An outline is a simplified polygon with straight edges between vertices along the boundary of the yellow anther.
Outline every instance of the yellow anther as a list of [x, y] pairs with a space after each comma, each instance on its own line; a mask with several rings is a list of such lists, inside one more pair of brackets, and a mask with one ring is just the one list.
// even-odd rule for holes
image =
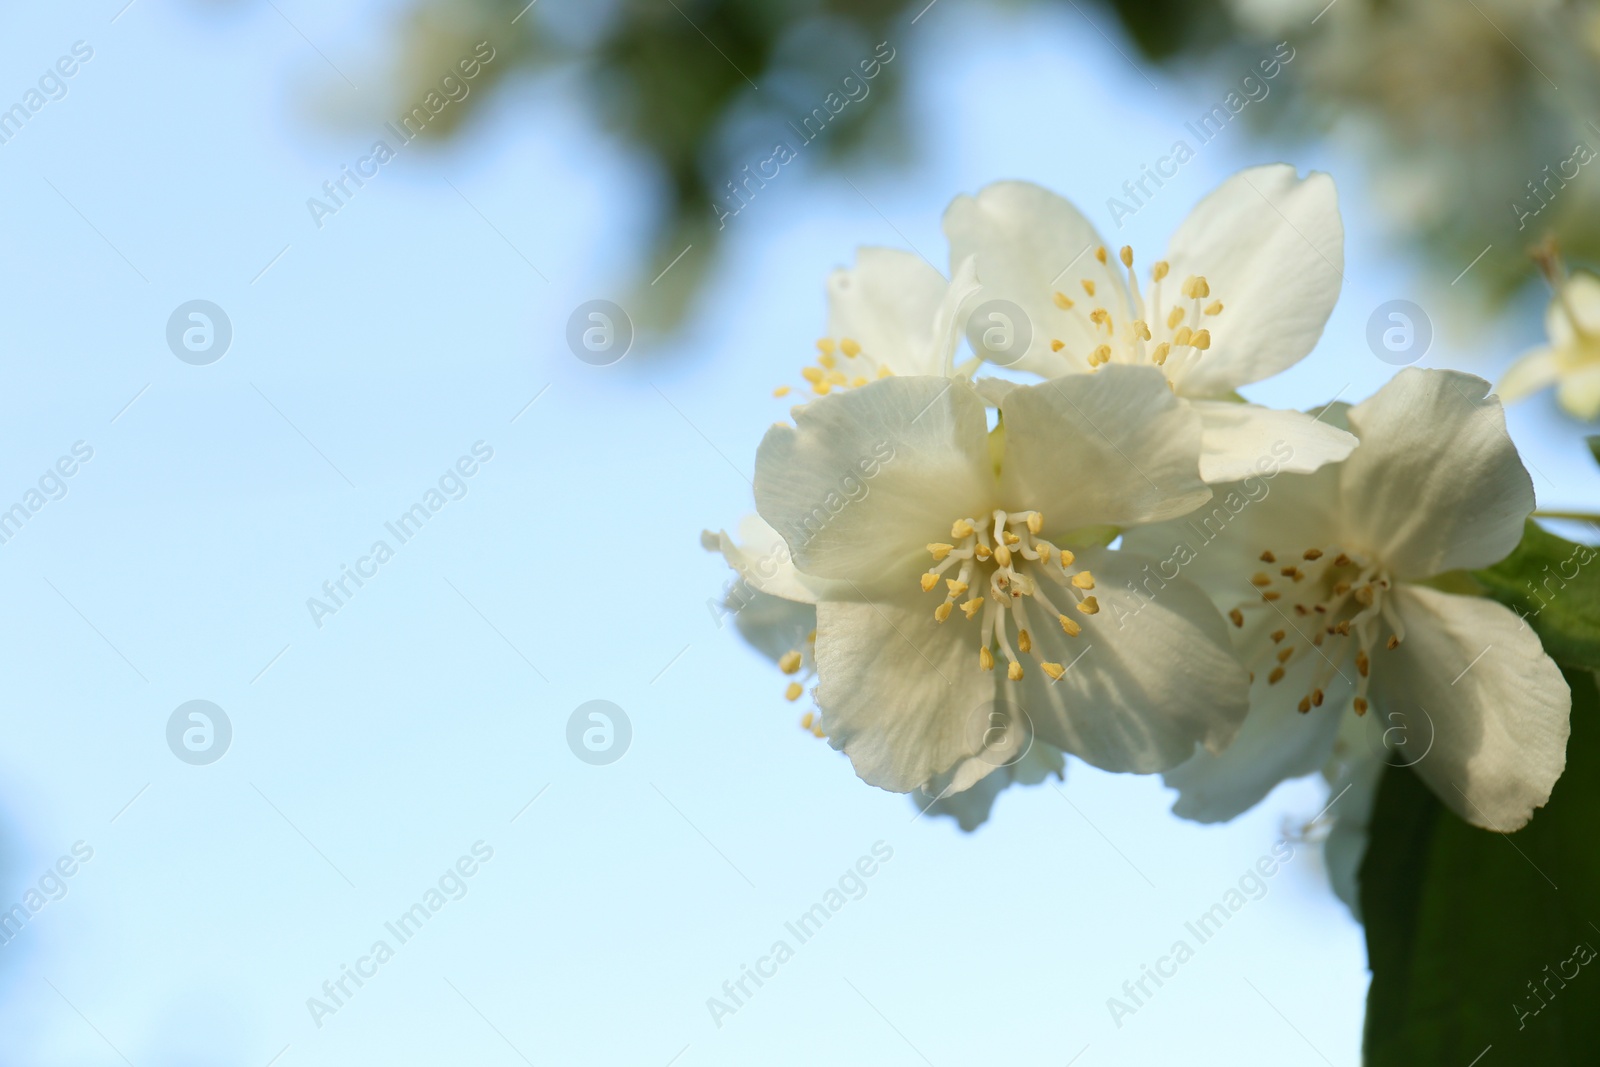
[[1050, 346], [1052, 352], [1060, 352], [1065, 347], [1064, 342], [1058, 339], [1051, 339]]
[[1349, 592], [1352, 587], [1351, 583], [1347, 581], [1338, 581], [1334, 586], [1332, 591], [1334, 595], [1341, 596]]
[[1152, 360], [1156, 366], [1164, 365], [1170, 352], [1171, 346], [1170, 342], [1161, 342], [1154, 350], [1152, 354]]
[[1098, 613], [1099, 609], [1097, 598], [1091, 595], [1084, 598], [1077, 606], [1077, 610], [1082, 613], [1088, 615], [1093, 615]]
[[1025, 524], [1032, 535], [1038, 535], [1042, 530], [1044, 523], [1044, 518], [1040, 512], [1035, 511], [1028, 513]]
[[893, 375], [893, 371], [887, 366], [880, 366], [877, 376], [880, 379], [888, 377]]
[[1367, 700], [1362, 697], [1356, 697], [1353, 704], [1355, 713], [1359, 716], [1363, 716], [1368, 709], [1369, 705]]
[[1176, 328], [1183, 319], [1185, 314], [1185, 309], [1178, 307], [1174, 307], [1169, 313], [1167, 320], [1167, 325], [1170, 330]]
[[835, 342], [830, 338], [821, 338], [816, 343], [816, 347], [821, 353], [830, 354], [835, 350]]
[[1286, 646], [1278, 651], [1276, 657], [1279, 663], [1286, 663], [1292, 657], [1294, 650], [1294, 646]]
[[1268, 677], [1268, 685], [1274, 685], [1284, 677], [1285, 671], [1283, 667], [1279, 666], [1272, 670]]
[[846, 376], [840, 371], [834, 370], [828, 372], [825, 379], [830, 385], [842, 385], [846, 384], [847, 380]]
[[1059, 565], [1064, 569], [1071, 565], [1075, 559], [1074, 553], [1067, 549], [1063, 548], [1059, 550], [1060, 556], [1059, 561]]
[[951, 530], [951, 534], [952, 538], [959, 540], [972, 535], [975, 531], [971, 523], [963, 519], [954, 521]]
[[1386, 643], [1386, 648], [1389, 650], [1393, 650], [1399, 647], [1400, 641], [1399, 636], [1391, 634]]
[[1309, 548], [1303, 554], [1303, 559], [1310, 561], [1314, 561], [1321, 558], [1324, 554], [1321, 549], [1313, 548]]
[[1194, 289], [1193, 296], [1202, 299], [1210, 295], [1210, 291], [1208, 281], [1204, 276], [1200, 276], [1194, 279]]
[[1019, 681], [1023, 679], [1024, 675], [1023, 669], [1020, 663], [1013, 660], [1008, 664], [1007, 675], [1008, 679], [1012, 681]]
[[1010, 567], [1012, 560], [1012, 555], [1009, 547], [1002, 543], [995, 546], [993, 552], [995, 558], [998, 564], [1002, 567]]
[[1063, 292], [1057, 291], [1053, 293], [1053, 301], [1056, 306], [1063, 310], [1069, 310], [1074, 306], [1074, 302]]
[[826, 396], [831, 390], [832, 386], [828, 382], [824, 381], [813, 384], [813, 392], [819, 396]]
[[954, 546], [944, 543], [929, 543], [926, 547], [929, 552], [935, 561], [941, 561], [947, 557], [951, 551], [953, 551]]
[[1041, 662], [1040, 666], [1052, 680], [1058, 680], [1065, 674], [1065, 669], [1061, 664], [1052, 662]]
[[1094, 308], [1090, 314], [1090, 321], [1096, 325], [1104, 325], [1110, 320], [1109, 312], [1104, 308]]
[[1281, 629], [1273, 632], [1270, 636], [1273, 643], [1280, 643], [1286, 636], [1286, 631]]
[[1352, 561], [1347, 554], [1342, 552], [1334, 559], [1334, 565], [1342, 567], [1351, 565]]
[[1032, 651], [1032, 645], [1031, 636], [1026, 629], [1019, 629], [1018, 644], [1019, 651], [1026, 653]]
[[[785, 693], [785, 698], [791, 702], [798, 700], [803, 693], [803, 688], [801, 684], [797, 682], [790, 682]], [[802, 721], [802, 725], [809, 729], [810, 725], [811, 714], [809, 712]]]
[[920, 576], [921, 591], [926, 592], [931, 590], [935, 587], [939, 580], [939, 575], [928, 571]]
[[960, 604], [961, 608], [969, 620], [974, 618], [984, 602], [982, 598], [974, 598]]
[[1074, 587], [1085, 590], [1090, 590], [1095, 588], [1095, 582], [1091, 572], [1086, 570], [1074, 574], [1071, 578], [1071, 583]]
[[1098, 246], [1095, 251], [1095, 258], [1104, 266], [1108, 261], [1108, 256], [1107, 249], [1103, 246]]
[[1232, 608], [1228, 614], [1229, 618], [1236, 628], [1243, 628], [1245, 621], [1244, 616], [1241, 610], [1237, 608]]
[[974, 546], [975, 558], [980, 561], [985, 561], [990, 558], [993, 553], [990, 547], [980, 542]]
[[1095, 283], [1089, 279], [1082, 279], [1081, 284], [1087, 295], [1091, 297], [1095, 296]]
[[1013, 546], [1019, 544], [1021, 540], [1019, 536], [1008, 530], [1002, 531], [1002, 538], [1005, 544], [1009, 546]]
[[1264, 550], [1259, 557], [1261, 561], [1268, 563], [1276, 563], [1276, 555], [1270, 550]]
[[942, 623], [947, 620], [951, 613], [952, 609], [952, 603], [947, 601], [935, 607], [934, 616], [937, 622]]
[[861, 351], [861, 347], [855, 340], [848, 338], [843, 338], [839, 344], [839, 349], [846, 357], [853, 358], [859, 355]]
[[1209, 349], [1211, 342], [1211, 336], [1208, 329], [1201, 329], [1193, 334], [1190, 343], [1198, 350], [1204, 351]]
[[824, 372], [821, 368], [813, 366], [807, 366], [801, 369], [801, 374], [804, 379], [809, 382], [815, 384], [822, 382], [824, 378]]
[[1036, 546], [1040, 557], [1040, 563], [1047, 564], [1051, 561], [1052, 549], [1048, 543], [1040, 543]]
[[1120, 257], [1121, 261], [1125, 267], [1132, 267], [1134, 258], [1131, 246], [1123, 246], [1120, 251]]
[[1153, 265], [1152, 274], [1153, 280], [1158, 282], [1163, 280], [1168, 275], [1170, 268], [1169, 262], [1162, 260], [1157, 262]]
[[1356, 657], [1356, 666], [1359, 673], [1362, 677], [1368, 677], [1370, 670], [1370, 658], [1365, 650], [1358, 650]]
[[837, 361], [834, 355], [830, 353], [820, 353], [817, 361], [819, 365], [825, 368], [832, 369], [837, 366]]
[[868, 384], [868, 379], [859, 376], [851, 380], [850, 385], [855, 388], [859, 388]]
[[1280, 569], [1280, 574], [1285, 577], [1294, 578], [1302, 573], [1296, 566], [1285, 566]]
[[1272, 585], [1272, 578], [1263, 572], [1256, 572], [1250, 579], [1251, 583], [1258, 587], [1264, 587]]
[[1221, 301], [1214, 301], [1203, 309], [1203, 313], [1208, 316], [1215, 316], [1221, 313], [1224, 306]]
[[1135, 320], [1132, 325], [1133, 331], [1138, 338], [1145, 341], [1151, 340], [1152, 336], [1147, 323], [1143, 320]]
[[796, 650], [790, 650], [779, 659], [778, 664], [783, 673], [792, 675], [798, 672], [802, 663], [802, 657], [800, 652]]
[[1068, 636], [1073, 637], [1079, 636], [1081, 632], [1081, 626], [1074, 620], [1063, 614], [1058, 616], [1058, 620], [1063, 630]]
[[1318, 707], [1322, 706], [1324, 699], [1324, 692], [1320, 689], [1314, 689], [1310, 695], [1310, 699], [1313, 706]]
[[1356, 588], [1353, 595], [1356, 601], [1364, 606], [1369, 606], [1375, 601], [1375, 595], [1372, 586], [1369, 584]]
[[1297, 707], [1299, 712], [1303, 714], [1309, 713], [1312, 705], [1311, 697], [1307, 696], [1302, 698]]
[[1091, 355], [1090, 361], [1092, 365], [1101, 365], [1109, 362], [1111, 357], [1111, 350], [1109, 346], [1102, 344], [1095, 349]]
[[1281, 595], [1278, 591], [1272, 590], [1265, 590], [1262, 594], [1262, 599], [1265, 601], [1272, 602], [1280, 599]]
[[987, 646], [980, 648], [979, 655], [979, 664], [981, 669], [986, 671], [994, 669], [994, 657]]
[[814, 737], [821, 739], [826, 736], [821, 726], [819, 721], [813, 728], [811, 732]]
[[782, 397], [788, 395], [791, 391], [791, 387], [787, 385], [782, 385], [774, 389], [773, 394], [774, 397]]
[[947, 579], [946, 581], [949, 597], [953, 599], [966, 593], [969, 587], [968, 583], [960, 581], [956, 579]]
[[1173, 344], [1178, 347], [1188, 346], [1191, 342], [1193, 337], [1193, 332], [1189, 326], [1183, 326], [1178, 329], [1173, 338]]

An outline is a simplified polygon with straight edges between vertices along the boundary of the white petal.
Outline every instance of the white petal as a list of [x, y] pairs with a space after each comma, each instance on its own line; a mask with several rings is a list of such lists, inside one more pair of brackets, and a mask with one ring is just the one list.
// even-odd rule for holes
[[1386, 716], [1397, 711], [1432, 723], [1432, 744], [1413, 766], [1445, 804], [1473, 825], [1506, 833], [1520, 828], [1545, 801], [1564, 767], [1571, 705], [1570, 690], [1555, 663], [1545, 654], [1536, 635], [1510, 609], [1484, 598], [1458, 596], [1404, 583], [1394, 589], [1395, 605], [1406, 628], [1406, 637], [1396, 649], [1373, 652], [1372, 685], [1375, 711]]
[[[1309, 693], [1313, 672], [1326, 667], [1314, 648], [1308, 655], [1303, 640], [1279, 683], [1268, 683], [1268, 671], [1277, 661], [1269, 654], [1261, 659], [1251, 691], [1251, 709], [1235, 741], [1220, 753], [1201, 752], [1164, 775], [1164, 783], [1180, 792], [1172, 810], [1176, 815], [1201, 822], [1227, 821], [1255, 805], [1284, 780], [1316, 773], [1327, 763], [1344, 717], [1352, 715], [1348, 703], [1353, 690], [1354, 666], [1341, 665], [1348, 680], [1334, 673], [1322, 705], [1302, 714], [1297, 709], [1298, 702]], [[1243, 648], [1275, 648], [1266, 635], [1275, 629], [1294, 629], [1293, 624], [1270, 611], [1257, 614], [1243, 638]]]
[[1088, 617], [1067, 606], [1074, 600], [1066, 590], [1043, 582], [1045, 594], [1082, 626], [1079, 637], [1068, 638], [1054, 616], [1030, 597], [1022, 598], [1036, 654], [1067, 669], [1061, 680], [1052, 682], [1035, 661], [1025, 660], [1017, 697], [1040, 739], [1106, 770], [1146, 773], [1168, 769], [1191, 757], [1197, 744], [1218, 752], [1233, 739], [1247, 711], [1247, 676], [1231, 649], [1224, 621], [1198, 587], [1181, 580], [1166, 583], [1148, 600], [1128, 587], [1143, 578], [1147, 560], [1119, 551], [1085, 550], [1077, 560], [1095, 576], [1099, 613]]
[[1004, 494], [1013, 509], [1040, 509], [1052, 531], [1099, 524], [1120, 525], [1161, 520], [1189, 512], [1211, 497], [1199, 476], [1200, 418], [1173, 396], [1162, 375], [1154, 369], [1112, 365], [1090, 375], [1074, 375], [1012, 390], [1000, 404], [1006, 443], [1001, 475]]
[[1536, 506], [1532, 484], [1506, 431], [1503, 409], [1482, 378], [1453, 371], [1406, 368], [1369, 399], [1349, 410], [1349, 420], [1361, 443], [1342, 468], [1342, 500], [1349, 549], [1375, 552], [1398, 579], [1422, 579], [1453, 569], [1486, 567], [1506, 557], [1521, 541], [1525, 521]]
[[1329, 463], [1344, 460], [1358, 443], [1354, 435], [1309, 414], [1224, 401], [1197, 400], [1189, 402], [1203, 422], [1201, 477], [1209, 484], [1238, 481], [1272, 471], [1310, 473]]
[[1560, 362], [1556, 352], [1550, 348], [1536, 348], [1520, 356], [1507, 370], [1494, 390], [1504, 403], [1513, 403], [1554, 384], [1558, 380]]
[[1124, 533], [1123, 547], [1156, 560], [1158, 577], [1181, 575], [1198, 584], [1224, 609], [1259, 599], [1259, 591], [1248, 582], [1251, 574], [1265, 567], [1259, 556], [1268, 549], [1292, 559], [1307, 548], [1330, 544], [1339, 530], [1339, 468], [1330, 465], [1311, 475], [1282, 474], [1253, 476], [1240, 483], [1213, 486], [1214, 499], [1193, 513], [1173, 521], [1138, 527]]
[[1335, 893], [1349, 908], [1359, 922], [1361, 915], [1359, 901], [1359, 870], [1368, 845], [1370, 821], [1385, 764], [1377, 758], [1368, 756], [1351, 760], [1345, 765], [1341, 774], [1333, 779], [1329, 797], [1334, 802], [1329, 812], [1335, 822], [1324, 842], [1324, 859], [1331, 885]]
[[[1009, 181], [986, 185], [975, 197], [958, 196], [947, 209], [942, 223], [951, 247], [952, 266], [974, 256], [981, 288], [971, 307], [992, 299], [1013, 302], [1027, 317], [1032, 336], [1026, 354], [1006, 365], [1050, 377], [1088, 369], [1087, 356], [1101, 341], [1086, 317], [1089, 307], [1108, 307], [1119, 322], [1128, 320], [1126, 284], [1120, 272], [1098, 262], [1094, 251], [1105, 244], [1091, 223], [1069, 201], [1044, 188], [1027, 182]], [[1058, 290], [1082, 306], [1075, 311], [1062, 310], [1052, 300]], [[1080, 285], [1087, 278], [1096, 285], [1096, 296], [1091, 299]], [[1066, 347], [1060, 354], [1051, 350], [1050, 341], [1062, 340]]]
[[1560, 379], [1557, 396], [1562, 407], [1576, 418], [1586, 421], [1595, 421], [1600, 415], [1600, 365], [1567, 371]]
[[1344, 236], [1333, 180], [1326, 174], [1314, 172], [1301, 180], [1292, 166], [1280, 164], [1246, 169], [1227, 180], [1196, 207], [1172, 238], [1169, 255], [1175, 300], [1179, 285], [1191, 274], [1207, 278], [1212, 299], [1222, 301], [1225, 310], [1206, 321], [1212, 337], [1211, 349], [1176, 382], [1180, 394], [1191, 396], [1223, 397], [1238, 386], [1267, 378], [1298, 362], [1313, 349], [1337, 299], [1342, 282]]
[[953, 818], [963, 831], [972, 832], [989, 819], [994, 802], [1000, 794], [1013, 785], [1036, 785], [1053, 775], [1059, 780], [1064, 778], [1064, 758], [1062, 752], [1036, 740], [1031, 748], [1017, 762], [994, 770], [965, 791], [940, 794], [938, 789], [931, 789], [932, 795], [939, 798], [930, 801], [928, 793], [920, 791], [911, 797], [918, 808], [926, 815], [935, 817], [943, 815]]
[[709, 550], [719, 552], [744, 582], [759, 592], [805, 604], [815, 603], [819, 589], [826, 589], [831, 583], [804, 575], [795, 568], [788, 546], [773, 528], [757, 515], [751, 514], [740, 520], [738, 542], [725, 531], [702, 531], [702, 544]]
[[946, 539], [954, 519], [981, 513], [992, 505], [994, 486], [983, 400], [967, 383], [936, 377], [889, 377], [860, 388], [820, 398], [794, 410], [795, 427], [779, 424], [768, 431], [758, 451], [754, 486], [758, 511], [789, 544], [798, 568], [814, 576], [863, 583], [875, 581], [908, 564], [927, 543]]
[[814, 605], [796, 602], [756, 591], [750, 591], [727, 605], [734, 613], [732, 617], [736, 628], [745, 641], [776, 664], [788, 652], [805, 650], [810, 634], [816, 629], [817, 612]]
[[979, 668], [976, 628], [934, 622], [928, 602], [916, 596], [916, 587], [902, 599], [857, 603], [824, 602], [819, 605], [816, 650], [819, 678], [817, 698], [830, 744], [848, 754], [857, 774], [870, 784], [896, 792], [908, 793], [984, 750], [988, 713], [996, 698], [996, 675]]
[[[829, 336], [837, 340], [851, 339], [860, 344], [864, 356], [900, 375], [936, 375], [942, 373], [943, 355], [935, 341], [935, 321], [948, 286], [940, 272], [917, 254], [897, 249], [866, 247], [858, 249], [855, 267], [834, 271], [828, 278], [829, 308]], [[848, 375], [850, 359], [839, 357]]]
[[1553, 298], [1546, 312], [1546, 329], [1553, 348], [1567, 348], [1579, 342], [1580, 336], [1574, 327], [1573, 316], [1585, 332], [1592, 336], [1600, 333], [1600, 278], [1588, 271], [1580, 270], [1572, 273], [1562, 285], [1561, 292]]

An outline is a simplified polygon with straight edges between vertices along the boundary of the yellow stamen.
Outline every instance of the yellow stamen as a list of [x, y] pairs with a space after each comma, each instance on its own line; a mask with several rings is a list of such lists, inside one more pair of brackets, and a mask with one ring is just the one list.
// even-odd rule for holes
[[1284, 677], [1285, 671], [1283, 667], [1279, 666], [1273, 668], [1268, 677], [1268, 685], [1274, 685]]
[[1053, 301], [1056, 306], [1063, 310], [1069, 310], [1074, 306], [1074, 302], [1062, 292], [1058, 291], [1053, 293]]
[[947, 557], [954, 547], [953, 545], [942, 543], [929, 543], [926, 547], [933, 557], [935, 561], [941, 561]]
[[1092, 280], [1086, 279], [1082, 279], [1081, 284], [1087, 295], [1091, 297], [1095, 296], [1095, 284]]
[[994, 665], [994, 658], [988, 647], [981, 647], [979, 653], [979, 663], [982, 670], [988, 671], [993, 669]]
[[1203, 309], [1206, 316], [1216, 316], [1222, 312], [1224, 304], [1220, 301], [1215, 301]]
[[1044, 519], [1041, 513], [1035, 511], [1029, 513], [1025, 523], [1030, 533], [1036, 536], [1041, 532], [1044, 524]]
[[816, 343], [816, 347], [821, 353], [830, 354], [835, 350], [835, 342], [830, 338], [821, 338]]
[[840, 341], [839, 345], [839, 349], [846, 357], [855, 358], [861, 351], [861, 346], [853, 339], [845, 338]]
[[1026, 653], [1031, 651], [1032, 647], [1031, 634], [1025, 629], [1019, 630], [1018, 643], [1019, 651]]
[[1314, 561], [1321, 558], [1324, 554], [1320, 549], [1314, 548], [1306, 550], [1303, 554], [1303, 558], [1308, 561]]
[[1171, 267], [1167, 261], [1163, 260], [1155, 263], [1152, 270], [1152, 274], [1153, 280], [1158, 282], [1164, 279], [1168, 274]]
[[1208, 329], [1201, 329], [1193, 334], [1190, 342], [1196, 350], [1204, 351], [1209, 349], [1211, 342], [1211, 336]]
[[1051, 352], [1060, 352], [1065, 347], [1064, 342], [1058, 339], [1053, 339], [1050, 343]]
[[791, 387], [787, 385], [782, 385], [773, 390], [773, 397], [782, 397], [788, 395], [791, 391]]
[[1041, 662], [1040, 666], [1052, 680], [1058, 680], [1064, 675], [1065, 670], [1061, 664], [1052, 662]]
[[[792, 702], [798, 700], [803, 693], [803, 688], [801, 684], [797, 682], [791, 682], [786, 689], [785, 696], [786, 700]], [[809, 729], [810, 725], [811, 714], [807, 713], [806, 717], [802, 721], [802, 725]]]
[[812, 366], [802, 368], [801, 373], [802, 377], [807, 381], [814, 384], [822, 382], [824, 378], [824, 371], [820, 368]]
[[1124, 266], [1131, 268], [1133, 264], [1133, 251], [1131, 246], [1123, 246], [1120, 252], [1120, 259]]
[[1159, 366], [1164, 365], [1170, 352], [1171, 346], [1170, 342], [1161, 342], [1155, 349], [1152, 354], [1152, 360], [1155, 365]]
[[832, 369], [837, 366], [837, 359], [830, 353], [821, 353], [817, 361], [819, 365], [825, 368]]
[[1061, 625], [1063, 630], [1068, 636], [1075, 637], [1080, 635], [1081, 631], [1081, 626], [1075, 621], [1063, 614], [1058, 616], [1058, 620]]
[[1086, 615], [1093, 615], [1098, 613], [1099, 609], [1097, 598], [1091, 595], [1083, 599], [1077, 606], [1077, 610]]
[[967, 583], [954, 579], [947, 579], [946, 582], [949, 594], [952, 599], [960, 596], [966, 593], [969, 587]]
[[973, 619], [984, 602], [982, 598], [974, 598], [965, 602], [960, 605], [968, 620]]
[[925, 592], [932, 590], [939, 581], [939, 575], [929, 572], [921, 575], [920, 579], [922, 591]]
[[1237, 628], [1242, 628], [1245, 622], [1243, 614], [1241, 610], [1237, 608], [1232, 608], [1228, 614], [1230, 619]]
[[1008, 666], [1007, 673], [1008, 680], [1017, 681], [1023, 680], [1024, 672], [1020, 663], [1016, 661], [1011, 661]]
[[935, 607], [934, 616], [937, 622], [942, 623], [946, 621], [951, 613], [953, 605], [949, 600]]
[[972, 535], [975, 532], [973, 526], [965, 520], [958, 520], [952, 524], [951, 532], [951, 536], [955, 539], [959, 540]]

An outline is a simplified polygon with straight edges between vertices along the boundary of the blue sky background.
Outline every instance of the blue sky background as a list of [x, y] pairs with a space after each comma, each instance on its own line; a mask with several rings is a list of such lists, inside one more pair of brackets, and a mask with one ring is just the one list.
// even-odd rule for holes
[[[0, 105], [10, 104], [80, 39], [95, 55], [0, 153], [0, 502], [9, 506], [80, 439], [95, 454], [0, 552], [4, 744], [0, 746], [0, 908], [18, 900], [78, 840], [95, 854], [0, 955], [0, 1063], [22, 1065], [679, 1063], [922, 1063], [1357, 1063], [1366, 979], [1362, 932], [1328, 891], [1317, 848], [1303, 847], [1255, 900], [1120, 1029], [1105, 1005], [1295, 823], [1327, 802], [1320, 782], [1289, 783], [1232, 825], [1204, 828], [1173, 819], [1160, 781], [1070, 767], [1065, 789], [1012, 790], [982, 832], [968, 836], [855, 779], [844, 759], [800, 731], [777, 674], [706, 610], [727, 576], [697, 537], [748, 512], [754, 448], [823, 325], [823, 277], [862, 244], [912, 245], [943, 265], [939, 215], [950, 196], [1008, 176], [1051, 184], [1149, 260], [1196, 200], [1238, 166], [1283, 159], [1336, 174], [1348, 233], [1345, 293], [1317, 352], [1251, 397], [1290, 407], [1367, 396], [1393, 372], [1363, 341], [1371, 309], [1395, 297], [1433, 307], [1440, 336], [1425, 363], [1494, 372], [1540, 337], [1536, 299], [1485, 325], [1389, 241], [1354, 159], [1334, 145], [1274, 146], [1229, 127], [1117, 233], [1102, 202], [1229, 88], [1224, 74], [1143, 75], [1078, 12], [1023, 12], [945, 0], [892, 40], [908, 82], [911, 164], [824, 174], [803, 157], [730, 224], [726, 252], [684, 333], [601, 369], [576, 360], [563, 341], [572, 308], [594, 297], [621, 299], [649, 219], [652, 187], [628, 149], [595, 133], [569, 75], [516, 82], [447, 149], [410, 145], [319, 231], [304, 201], [366, 151], [390, 113], [381, 79], [392, 5], [109, 3], [10, 6], [0, 13]], [[894, 850], [867, 887], [720, 1029], [704, 1004], [880, 840]], [[494, 858], [338, 1012], [317, 1028], [305, 1004], [480, 839]], [[314, 626], [305, 603], [480, 440], [494, 458], [335, 615]], [[1511, 415], [1544, 505], [1583, 506], [1597, 486], [1577, 428], [1538, 397]], [[171, 711], [192, 698], [217, 702], [233, 723], [232, 748], [210, 767], [180, 763], [164, 741]], [[235, 334], [225, 359], [192, 367], [165, 347], [167, 316], [196, 297], [224, 307]], [[625, 708], [635, 736], [619, 763], [589, 767], [565, 745], [567, 716], [593, 698]]]

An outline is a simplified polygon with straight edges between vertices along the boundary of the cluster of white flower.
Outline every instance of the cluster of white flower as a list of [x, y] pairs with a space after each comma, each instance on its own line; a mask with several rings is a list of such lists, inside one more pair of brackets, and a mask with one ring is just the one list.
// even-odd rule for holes
[[[1249, 405], [1234, 393], [1305, 358], [1320, 336], [1342, 284], [1343, 231], [1331, 178], [1281, 165], [1244, 170], [1203, 200], [1145, 272], [1129, 247], [1111, 251], [1071, 203], [1037, 186], [1007, 181], [953, 201], [943, 221], [951, 246], [951, 279], [910, 253], [872, 248], [829, 280], [829, 328], [804, 376], [810, 395], [766, 435], [757, 454], [754, 515], [732, 536], [704, 535], [743, 578], [737, 625], [788, 674], [791, 701], [815, 683], [803, 726], [847, 755], [860, 778], [976, 827], [1002, 788], [1062, 774], [1065, 753], [1107, 770], [1165, 774], [1185, 818], [1227, 820], [1260, 800], [1281, 780], [1320, 771], [1349, 790], [1329, 842], [1338, 889], [1349, 896], [1384, 750], [1363, 742], [1362, 724], [1395, 708], [1426, 713], [1436, 734], [1417, 770], [1444, 802], [1473, 824], [1505, 832], [1526, 824], [1564, 768], [1571, 695], [1559, 670], [1512, 611], [1484, 598], [1451, 592], [1450, 572], [1493, 565], [1516, 548], [1534, 493], [1486, 382], [1461, 372], [1406, 369], [1366, 402], [1304, 414]], [[997, 299], [1026, 317], [1026, 350], [1012, 353], [1009, 378], [983, 377], [983, 356], [957, 361], [963, 314]]]

